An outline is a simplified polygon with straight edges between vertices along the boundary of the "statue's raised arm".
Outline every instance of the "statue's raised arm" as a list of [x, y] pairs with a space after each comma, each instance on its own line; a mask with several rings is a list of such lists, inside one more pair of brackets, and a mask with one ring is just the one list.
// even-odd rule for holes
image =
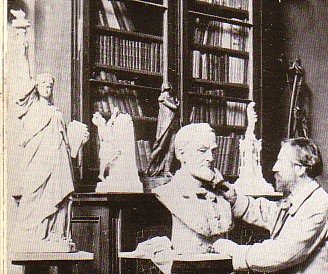
[[19, 117], [23, 116], [28, 110], [35, 99], [35, 82], [31, 75], [28, 52], [28, 42], [26, 34], [27, 33], [27, 29], [30, 25], [29, 21], [25, 19], [25, 13], [21, 10], [11, 10], [10, 12], [15, 18], [12, 22], [13, 33], [14, 39], [8, 39], [8, 65], [9, 63], [8, 71], [11, 79], [8, 79], [10, 95], [11, 100], [19, 107], [17, 115]]

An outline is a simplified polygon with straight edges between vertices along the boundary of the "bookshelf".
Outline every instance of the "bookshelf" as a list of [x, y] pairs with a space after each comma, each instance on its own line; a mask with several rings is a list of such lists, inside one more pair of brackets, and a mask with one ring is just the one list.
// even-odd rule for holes
[[[249, 102], [256, 101], [260, 121], [261, 119], [261, 99], [259, 83], [259, 70], [254, 67], [254, 58], [260, 58], [254, 49], [254, 38], [257, 34], [256, 29], [261, 24], [253, 18], [253, 9], [259, 7], [258, 1], [248, 0], [181, 0], [177, 1], [159, 0], [130, 0], [126, 1], [88, 0], [73, 1], [73, 102], [73, 118], [87, 122], [90, 129], [91, 137], [80, 156], [80, 175], [83, 180], [76, 190], [93, 191], [96, 184], [99, 163], [98, 154], [97, 128], [91, 122], [92, 114], [98, 111], [108, 120], [114, 107], [131, 115], [134, 123], [136, 144], [136, 159], [140, 176], [144, 173], [150, 156], [151, 148], [155, 140], [158, 111], [158, 99], [162, 82], [170, 81], [180, 102], [180, 120], [181, 126], [190, 123], [207, 122], [216, 130], [219, 147], [217, 154], [216, 165], [228, 179], [236, 180], [238, 172], [238, 144], [246, 129], [246, 107]], [[257, 132], [261, 133], [261, 121]]]
[[160, 94], [160, 88], [163, 81], [168, 81], [170, 67], [168, 57], [173, 55], [169, 52], [171, 38], [169, 34], [170, 28], [168, 21], [170, 8], [168, 0], [131, 0], [127, 1], [89, 0], [73, 1], [73, 98], [74, 102], [73, 111], [73, 117], [88, 124], [90, 131], [90, 140], [84, 149], [79, 161], [82, 183], [77, 187], [77, 191], [93, 191], [98, 181], [97, 177], [99, 164], [98, 156], [99, 144], [96, 126], [92, 124], [92, 113], [99, 112], [107, 121], [116, 106], [120, 112], [130, 114], [134, 123], [136, 139], [136, 160], [140, 175], [145, 171], [155, 137], [158, 113], [158, 103], [157, 99]]
[[218, 150], [215, 159], [215, 165], [228, 179], [234, 181], [238, 176], [239, 157], [238, 145], [247, 127], [246, 114], [246, 107], [249, 102], [255, 100], [254, 93], [253, 49], [254, 45], [253, 33], [254, 29], [253, 18], [253, 0], [236, 0], [232, 1], [218, 0], [180, 0], [178, 10], [179, 18], [179, 53], [180, 57], [179, 70], [181, 76], [179, 85], [181, 104], [181, 116], [182, 124], [205, 122], [209, 123], [216, 131], [218, 143]]

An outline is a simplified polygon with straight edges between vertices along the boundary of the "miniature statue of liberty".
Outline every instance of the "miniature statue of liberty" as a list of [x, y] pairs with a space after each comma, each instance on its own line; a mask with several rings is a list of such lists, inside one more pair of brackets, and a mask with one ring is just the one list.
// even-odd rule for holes
[[[11, 70], [14, 81], [10, 82], [10, 98], [16, 106], [14, 114], [18, 128], [14, 135], [17, 152], [11, 159], [17, 173], [17, 192], [12, 197], [21, 196], [15, 217], [16, 225], [16, 242], [20, 244], [13, 247], [16, 252], [68, 252], [76, 250], [71, 240], [70, 218], [71, 202], [70, 195], [74, 191], [72, 162], [71, 158], [75, 158], [79, 150], [89, 139], [89, 132], [87, 126], [77, 121], [67, 123], [62, 112], [53, 104], [53, 99], [55, 79], [50, 73], [40, 73], [33, 79], [30, 73], [30, 66], [27, 51], [28, 43], [26, 35], [26, 29], [29, 25], [28, 21], [24, 19], [25, 14], [22, 10], [16, 11], [12, 10], [11, 13], [16, 17], [12, 25], [16, 30], [15, 57], [11, 65]], [[73, 131], [71, 126], [81, 129], [77, 132]]]
[[237, 193], [244, 194], [262, 194], [271, 193], [275, 191], [271, 184], [267, 183], [263, 177], [262, 171], [262, 167], [260, 161], [262, 146], [262, 140], [257, 140], [254, 132], [255, 130], [255, 124], [257, 121], [257, 115], [254, 109], [255, 104], [256, 103], [252, 102], [247, 105], [247, 116], [248, 124], [245, 135], [245, 139], [240, 140], [239, 150], [240, 148], [240, 161], [239, 176], [238, 180], [234, 183]]

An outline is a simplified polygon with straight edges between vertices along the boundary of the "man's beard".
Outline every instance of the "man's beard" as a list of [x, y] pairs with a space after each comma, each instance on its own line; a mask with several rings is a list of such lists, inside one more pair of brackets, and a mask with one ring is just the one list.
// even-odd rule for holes
[[287, 196], [291, 193], [290, 188], [290, 187], [293, 183], [293, 181], [292, 180], [286, 181], [287, 180], [282, 180], [281, 176], [278, 174], [276, 174], [275, 177], [276, 183], [275, 185], [276, 191], [281, 192], [285, 195], [283, 196]]
[[196, 169], [190, 170], [190, 172], [192, 175], [198, 179], [203, 180], [209, 182], [213, 181], [213, 180], [215, 176], [214, 170], [209, 167], [205, 166], [203, 166], [201, 167]]

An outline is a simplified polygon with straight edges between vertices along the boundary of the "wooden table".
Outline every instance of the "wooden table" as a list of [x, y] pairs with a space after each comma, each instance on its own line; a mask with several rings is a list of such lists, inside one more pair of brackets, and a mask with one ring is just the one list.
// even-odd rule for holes
[[[204, 274], [202, 273], [211, 274], [209, 273], [224, 274], [231, 273], [233, 270], [231, 257], [222, 254], [212, 253], [206, 253], [204, 254], [176, 254], [173, 258], [172, 273], [176, 274], [185, 273], [195, 273]], [[147, 257], [140, 258], [138, 254], [134, 252], [119, 252], [118, 256], [122, 259], [135, 259], [151, 260]]]
[[17, 265], [21, 265], [25, 267], [24, 274], [37, 274], [49, 273], [50, 266], [55, 266], [58, 274], [68, 274], [73, 273], [75, 266], [79, 263], [85, 263], [93, 261], [93, 253], [83, 251], [68, 253], [60, 252], [19, 252], [10, 254], [12, 264]]

